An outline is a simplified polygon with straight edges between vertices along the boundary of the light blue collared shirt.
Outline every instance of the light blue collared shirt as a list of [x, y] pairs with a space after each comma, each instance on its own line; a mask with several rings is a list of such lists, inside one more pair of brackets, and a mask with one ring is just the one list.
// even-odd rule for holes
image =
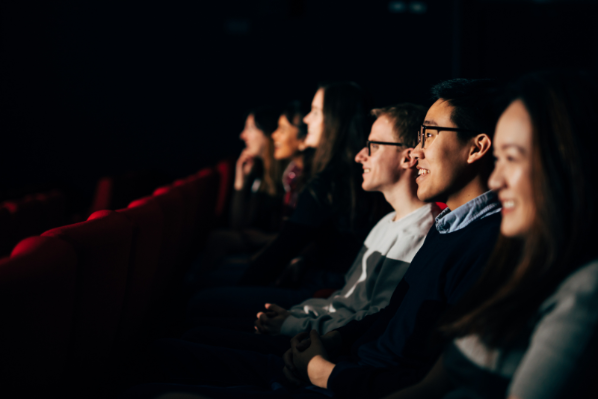
[[435, 220], [436, 228], [440, 234], [446, 234], [454, 232], [464, 228], [474, 221], [494, 214], [500, 212], [502, 208], [496, 192], [492, 191], [488, 191], [464, 204], [453, 211], [447, 208], [438, 215]]

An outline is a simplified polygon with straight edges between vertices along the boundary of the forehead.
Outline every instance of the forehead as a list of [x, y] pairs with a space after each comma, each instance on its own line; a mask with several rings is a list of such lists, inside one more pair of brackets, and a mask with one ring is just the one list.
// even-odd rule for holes
[[457, 127], [452, 121], [451, 117], [454, 107], [449, 104], [449, 102], [443, 99], [438, 99], [430, 108], [427, 113], [425, 118], [424, 125], [433, 125], [445, 127]]
[[505, 110], [499, 119], [495, 134], [495, 148], [500, 149], [506, 146], [514, 145], [526, 150], [531, 148], [532, 144], [532, 124], [531, 119], [522, 101], [516, 100]]
[[312, 106], [315, 107], [321, 108], [323, 107], [324, 95], [324, 89], [320, 88], [316, 93], [314, 97], [312, 102]]
[[369, 139], [373, 141], [395, 141], [395, 136], [393, 130], [393, 124], [390, 118], [386, 115], [382, 115], [378, 117], [372, 126], [370, 134]]

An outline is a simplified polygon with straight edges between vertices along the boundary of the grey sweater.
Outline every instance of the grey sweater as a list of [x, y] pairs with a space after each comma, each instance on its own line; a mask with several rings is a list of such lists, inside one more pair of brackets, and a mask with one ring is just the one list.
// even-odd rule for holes
[[413, 258], [423, 243], [426, 235], [440, 211], [436, 204], [427, 204], [421, 208], [398, 220], [393, 222], [396, 213], [392, 212], [381, 219], [368, 235], [360, 252], [345, 277], [346, 282], [344, 287], [326, 299], [316, 298], [309, 299], [291, 308], [291, 314], [282, 325], [281, 334], [291, 336], [307, 330], [316, 329], [320, 334], [324, 334], [354, 320], [359, 320], [369, 314], [376, 313], [388, 305], [391, 295], [408, 268]]

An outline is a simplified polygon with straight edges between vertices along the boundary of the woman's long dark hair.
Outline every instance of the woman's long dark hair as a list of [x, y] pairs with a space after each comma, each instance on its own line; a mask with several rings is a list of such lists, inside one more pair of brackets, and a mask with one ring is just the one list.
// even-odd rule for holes
[[340, 82], [320, 85], [319, 89], [323, 89], [324, 95], [323, 108], [324, 124], [322, 136], [313, 156], [312, 169], [312, 175], [316, 176], [325, 171], [335, 174], [335, 184], [336, 190], [331, 191], [331, 199], [338, 210], [342, 212], [349, 212], [353, 220], [356, 216], [356, 209], [364, 193], [361, 187], [362, 167], [355, 162], [355, 156], [365, 145], [373, 119], [369, 113], [371, 106], [368, 96], [364, 92], [357, 84], [350, 82]]
[[530, 116], [532, 123], [532, 180], [535, 209], [533, 225], [524, 239], [507, 238], [501, 235], [482, 276], [476, 285], [442, 321], [440, 330], [447, 338], [476, 334], [488, 347], [500, 347], [513, 342], [532, 321], [541, 303], [551, 295], [566, 276], [596, 256], [598, 252], [593, 239], [598, 219], [596, 204], [598, 189], [598, 135], [594, 120], [598, 115], [598, 83], [591, 74], [579, 71], [550, 71], [525, 75], [510, 88], [510, 102], [521, 100]]
[[258, 107], [248, 113], [254, 116], [254, 122], [256, 126], [266, 136], [266, 146], [261, 158], [261, 166], [256, 164], [256, 167], [263, 167], [263, 184], [261, 184], [259, 190], [273, 196], [278, 195], [281, 191], [281, 184], [282, 172], [285, 166], [280, 162], [274, 159], [274, 144], [271, 137], [278, 125], [278, 119], [280, 115], [280, 109], [275, 107]]

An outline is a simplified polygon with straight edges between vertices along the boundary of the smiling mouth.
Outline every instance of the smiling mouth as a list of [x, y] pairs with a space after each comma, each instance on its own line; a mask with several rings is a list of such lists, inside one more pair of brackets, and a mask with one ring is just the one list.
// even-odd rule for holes
[[418, 171], [418, 175], [420, 176], [426, 174], [430, 174], [430, 171], [426, 169], [420, 168]]
[[510, 209], [514, 208], [515, 204], [516, 203], [512, 200], [507, 200], [503, 202], [502, 201], [503, 208], [506, 209]]
[[363, 168], [363, 173], [369, 173], [370, 171], [370, 169], [369, 168], [365, 168], [364, 170]]

